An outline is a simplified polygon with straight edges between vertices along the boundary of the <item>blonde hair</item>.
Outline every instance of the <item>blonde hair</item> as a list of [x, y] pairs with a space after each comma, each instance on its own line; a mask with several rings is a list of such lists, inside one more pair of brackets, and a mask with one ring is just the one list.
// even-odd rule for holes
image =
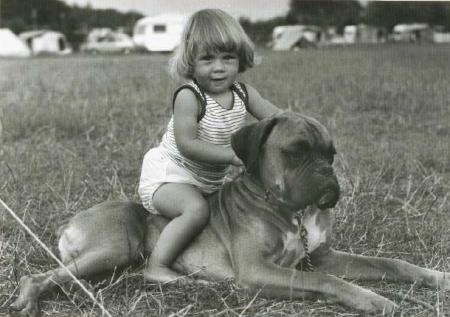
[[239, 73], [254, 66], [254, 48], [253, 44], [241, 26], [238, 21], [222, 10], [216, 9], [204, 9], [193, 14], [189, 19], [184, 29], [180, 44], [175, 51], [169, 65], [171, 74], [176, 78], [192, 79], [194, 62], [197, 53], [201, 50], [205, 50], [208, 52], [234, 52], [238, 55], [239, 63]]

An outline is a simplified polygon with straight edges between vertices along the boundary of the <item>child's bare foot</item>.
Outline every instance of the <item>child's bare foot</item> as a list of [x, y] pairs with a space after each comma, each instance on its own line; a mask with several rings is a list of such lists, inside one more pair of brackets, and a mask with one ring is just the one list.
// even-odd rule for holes
[[144, 271], [143, 276], [144, 274], [144, 279], [148, 282], [153, 282], [153, 283], [157, 282], [162, 283], [169, 283], [178, 280], [184, 280], [186, 277], [174, 271], [168, 267], [154, 264], [149, 264]]

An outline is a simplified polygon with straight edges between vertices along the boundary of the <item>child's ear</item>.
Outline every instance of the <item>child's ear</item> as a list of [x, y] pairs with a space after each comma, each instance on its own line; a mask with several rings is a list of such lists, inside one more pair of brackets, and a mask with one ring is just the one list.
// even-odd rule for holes
[[251, 174], [257, 173], [258, 163], [258, 158], [260, 150], [266, 141], [277, 121], [276, 117], [271, 117], [245, 126], [232, 135], [231, 144], [233, 149], [236, 154], [244, 163], [247, 171]]

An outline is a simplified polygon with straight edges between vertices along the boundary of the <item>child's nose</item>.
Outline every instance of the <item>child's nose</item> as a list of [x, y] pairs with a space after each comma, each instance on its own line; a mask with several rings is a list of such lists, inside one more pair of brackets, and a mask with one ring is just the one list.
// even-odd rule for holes
[[213, 70], [218, 71], [223, 70], [224, 68], [224, 64], [222, 60], [218, 59], [214, 61], [213, 66]]

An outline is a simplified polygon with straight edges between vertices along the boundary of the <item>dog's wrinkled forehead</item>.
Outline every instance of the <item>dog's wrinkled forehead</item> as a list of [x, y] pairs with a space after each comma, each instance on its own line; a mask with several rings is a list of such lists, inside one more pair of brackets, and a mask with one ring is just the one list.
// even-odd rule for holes
[[[278, 122], [274, 129], [273, 134], [284, 133], [283, 139], [277, 138], [278, 142], [286, 143], [304, 141], [302, 142], [307, 142], [313, 147], [318, 146], [328, 148], [333, 148], [333, 143], [331, 137], [327, 130], [323, 125], [313, 118], [298, 114], [289, 112], [278, 116], [277, 119]], [[286, 135], [285, 131], [290, 131]]]
[[[273, 151], [291, 154], [300, 151], [319, 153], [323, 156], [330, 157], [336, 153], [334, 146], [326, 129], [317, 121], [311, 118], [290, 112], [286, 112], [245, 126], [236, 132], [232, 137], [231, 144], [234, 151], [244, 163], [250, 175], [259, 173], [259, 163], [261, 156], [261, 149], [269, 153]], [[276, 160], [276, 155], [271, 157]]]

